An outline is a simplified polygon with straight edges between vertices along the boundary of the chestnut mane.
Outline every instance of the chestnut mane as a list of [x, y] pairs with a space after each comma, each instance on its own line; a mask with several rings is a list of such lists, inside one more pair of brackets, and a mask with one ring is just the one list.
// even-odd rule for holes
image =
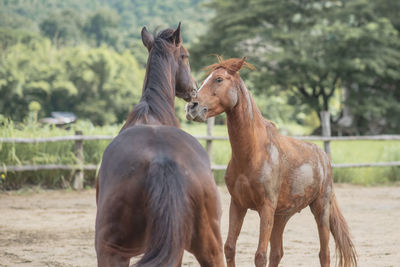
[[[217, 69], [222, 68], [228, 70], [228, 72], [233, 73], [238, 72], [237, 67], [243, 59], [241, 58], [232, 58], [225, 60], [222, 56], [216, 55], [218, 61], [219, 62], [208, 66], [204, 68], [207, 72], [207, 76], [208, 75]], [[244, 61], [242, 66], [240, 67], [242, 68], [246, 68], [251, 70], [255, 70], [256, 68], [252, 65], [251, 64]]]

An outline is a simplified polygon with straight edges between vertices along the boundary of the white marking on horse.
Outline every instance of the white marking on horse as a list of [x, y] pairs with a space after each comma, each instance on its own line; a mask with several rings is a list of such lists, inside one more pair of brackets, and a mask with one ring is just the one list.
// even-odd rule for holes
[[321, 181], [325, 180], [324, 170], [320, 160], [318, 160], [318, 167]]
[[236, 105], [238, 101], [238, 97], [237, 92], [233, 90], [229, 90], [228, 93], [228, 98], [227, 98], [229, 102], [229, 107], [233, 108], [235, 105], [236, 107]]
[[303, 196], [307, 187], [312, 184], [313, 180], [313, 172], [312, 165], [307, 163], [302, 165], [299, 168], [295, 169], [292, 175], [293, 182], [292, 185], [293, 186], [291, 191], [293, 195], [299, 195]]
[[271, 143], [269, 150], [269, 154], [271, 162], [272, 165], [277, 166], [279, 163], [279, 152], [275, 145]]
[[278, 186], [277, 186], [279, 181], [278, 177], [279, 165], [279, 152], [277, 148], [274, 144], [271, 143], [269, 149], [268, 148], [269, 158], [270, 156], [269, 161], [265, 161], [262, 166], [261, 168], [260, 175], [260, 181], [263, 185], [266, 193], [271, 199], [272, 200], [276, 200], [279, 194], [278, 190]]
[[265, 161], [262, 166], [260, 171], [260, 175], [259, 179], [261, 183], [264, 187], [266, 195], [270, 197], [273, 201], [277, 200], [278, 194], [279, 196], [278, 187], [279, 189], [278, 184], [279, 180], [277, 174], [278, 169], [277, 166]]
[[322, 186], [325, 180], [326, 176], [324, 169], [322, 164], [324, 164], [320, 161], [323, 161], [323, 157], [322, 156], [321, 160], [317, 159], [318, 161], [318, 165], [317, 163], [318, 167], [319, 173], [320, 186]]
[[272, 169], [271, 164], [270, 164], [266, 161], [265, 161], [261, 169], [261, 173], [260, 180], [263, 181], [270, 179], [272, 174]]
[[200, 87], [197, 91], [198, 92], [202, 91], [201, 90], [209, 80], [212, 76], [213, 75], [213, 71], [203, 82]]
[[248, 110], [250, 118], [253, 120], [253, 110], [251, 101], [249, 92], [248, 91], [248, 90], [245, 85], [242, 79], [240, 77], [240, 85], [243, 91], [244, 91], [245, 97], [247, 101], [248, 105]]
[[330, 159], [325, 152], [321, 151], [322, 155], [323, 163], [322, 161], [325, 172], [325, 178], [328, 177], [328, 172], [330, 168]]

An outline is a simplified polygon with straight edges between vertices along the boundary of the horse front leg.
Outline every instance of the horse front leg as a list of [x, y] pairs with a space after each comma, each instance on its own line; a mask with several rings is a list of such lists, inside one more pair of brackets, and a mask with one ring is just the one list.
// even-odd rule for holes
[[275, 215], [274, 218], [274, 222], [271, 235], [270, 242], [271, 249], [270, 250], [269, 263], [268, 267], [278, 267], [280, 261], [283, 256], [284, 253], [283, 248], [283, 234], [286, 224], [289, 219], [291, 215]]
[[227, 267], [235, 267], [235, 255], [236, 245], [237, 239], [239, 235], [247, 209], [244, 208], [235, 203], [235, 201], [231, 198], [230, 208], [229, 213], [229, 225], [228, 236], [224, 246], [225, 256], [227, 263]]
[[258, 211], [260, 218], [260, 227], [259, 242], [257, 251], [255, 255], [255, 267], [265, 267], [267, 263], [267, 251], [268, 243], [270, 239], [274, 221], [275, 206], [270, 201], [266, 200], [265, 204]]

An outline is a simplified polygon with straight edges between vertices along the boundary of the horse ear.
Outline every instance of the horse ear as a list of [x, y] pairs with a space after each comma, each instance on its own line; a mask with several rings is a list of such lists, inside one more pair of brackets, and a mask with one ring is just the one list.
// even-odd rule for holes
[[150, 53], [150, 51], [153, 46], [154, 42], [154, 38], [152, 34], [147, 31], [146, 27], [143, 27], [141, 33], [142, 41], [144, 45], [148, 50]]
[[233, 64], [232, 65], [232, 71], [237, 72], [241, 69], [244, 63], [245, 63], [246, 57], [244, 57], [240, 60], [239, 60]]
[[175, 30], [172, 36], [173, 41], [177, 47], [178, 46], [182, 43], [180, 42], [182, 42], [180, 30], [181, 23], [180, 21], [176, 30]]

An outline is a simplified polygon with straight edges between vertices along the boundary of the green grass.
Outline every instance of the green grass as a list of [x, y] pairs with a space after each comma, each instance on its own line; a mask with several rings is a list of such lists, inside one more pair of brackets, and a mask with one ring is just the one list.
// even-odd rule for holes
[[[339, 141], [331, 143], [332, 157], [334, 163], [364, 163], [379, 162], [400, 161], [400, 141]], [[387, 183], [400, 181], [400, 167], [376, 167], [374, 168], [368, 167], [366, 168], [356, 168], [334, 169], [334, 177], [336, 182], [354, 183], [356, 184], [369, 185]]]
[[[75, 164], [76, 160], [73, 141], [65, 141], [63, 142], [39, 143], [34, 144], [8, 143], [0, 143], [0, 165], [23, 165], [46, 164]], [[0, 137], [44, 138], [45, 137], [74, 135], [75, 130], [82, 130], [85, 135], [116, 135], [121, 126], [94, 127], [91, 123], [85, 122], [80, 122], [71, 126], [69, 129], [64, 129], [46, 125], [42, 126], [36, 123], [29, 122], [24, 124], [16, 124], [0, 118]], [[24, 185], [37, 185], [49, 188], [67, 188], [71, 186], [73, 175], [73, 171], [59, 171], [14, 172], [8, 172], [1, 175], [0, 184], [0, 189], [17, 189]], [[92, 142], [84, 142], [84, 156], [86, 164], [100, 164], [102, 153], [110, 141], [94, 141]], [[93, 171], [85, 172], [86, 185], [91, 186], [94, 184], [95, 172]]]
[[[219, 165], [227, 165], [230, 159], [231, 153], [231, 148], [229, 142], [230, 141], [216, 140], [212, 142], [212, 163]], [[182, 129], [193, 135], [200, 135], [205, 136], [207, 132], [207, 127], [206, 123], [192, 123], [186, 124], [181, 125]], [[228, 136], [227, 127], [224, 125], [215, 125], [213, 129], [213, 136]], [[214, 171], [214, 178], [218, 184], [224, 184], [224, 179], [225, 171]], [[200, 143], [205, 147], [206, 141], [201, 139]]]
[[[400, 141], [336, 141], [331, 143], [331, 147], [332, 159], [334, 163], [366, 163], [379, 162], [400, 161]], [[362, 185], [370, 185], [383, 184], [400, 181], [400, 167], [369, 167], [365, 168], [345, 168], [341, 169], [335, 168], [333, 172], [335, 182], [359, 184]], [[231, 155], [231, 149], [228, 141], [215, 141], [213, 144], [213, 162], [217, 164], [227, 164]], [[205, 135], [206, 131], [206, 124], [199, 124], [195, 125], [191, 124], [189, 125], [183, 125], [182, 128], [192, 134]], [[225, 136], [227, 132], [226, 126], [217, 124], [214, 128], [214, 135]], [[215, 172], [215, 177], [218, 182], [223, 181], [224, 171]], [[323, 147], [323, 142], [313, 142], [322, 147]]]
[[[74, 141], [28, 144], [0, 143], [0, 165], [53, 164], [73, 164], [77, 161], [74, 152]], [[400, 161], [400, 141], [339, 141], [331, 143], [331, 147], [334, 163], [361, 163], [395, 161]], [[35, 123], [20, 124], [16, 125], [0, 118], [0, 137], [23, 137], [27, 138], [74, 135], [75, 130], [81, 130], [86, 135], [117, 135], [122, 125], [95, 127], [87, 122], [79, 122], [68, 129], [64, 129], [48, 126], [41, 126]], [[38, 171], [36, 172], [9, 172], [1, 175], [0, 184], [0, 189], [17, 189], [24, 185], [37, 185], [49, 188], [69, 188], [72, 182], [73, 173], [69, 171]], [[334, 169], [334, 178], [336, 182], [341, 182], [367, 185], [382, 184], [400, 181], [400, 167], [379, 167], [375, 168], [356, 168]], [[84, 145], [85, 164], [100, 164], [103, 152], [110, 141], [86, 141]], [[230, 159], [231, 151], [229, 141], [213, 141], [213, 164], [226, 165]], [[185, 123], [181, 125], [184, 130], [194, 135], [206, 135], [206, 123]], [[227, 136], [227, 128], [223, 125], [215, 125], [212, 135], [221, 136]], [[92, 172], [85, 172], [85, 186], [93, 186], [96, 173]], [[224, 171], [215, 171], [214, 175], [217, 183], [224, 183]], [[315, 142], [321, 146], [323, 142]], [[205, 141], [200, 142], [205, 146]]]

